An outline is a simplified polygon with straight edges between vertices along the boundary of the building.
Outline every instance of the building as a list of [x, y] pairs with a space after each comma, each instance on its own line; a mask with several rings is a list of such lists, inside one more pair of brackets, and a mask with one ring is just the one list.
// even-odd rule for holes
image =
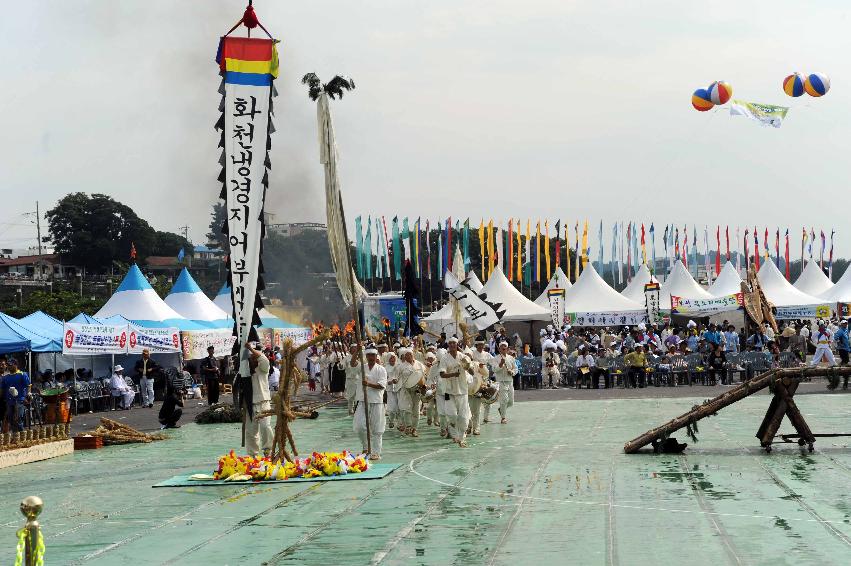
[[22, 255], [14, 258], [0, 257], [0, 278], [11, 279], [32, 279], [37, 280], [60, 279], [75, 277], [80, 271], [80, 267], [63, 264], [58, 254], [44, 254], [40, 255]]
[[327, 229], [326, 225], [322, 223], [310, 222], [306, 222], [302, 223], [284, 223], [268, 224], [267, 227], [272, 231], [284, 237], [292, 237], [297, 236], [307, 231], [326, 231]]
[[211, 245], [202, 245], [204, 244], [194, 246], [193, 251], [194, 258], [203, 261], [207, 261], [219, 259], [223, 257], [224, 253], [221, 249], [216, 248]]

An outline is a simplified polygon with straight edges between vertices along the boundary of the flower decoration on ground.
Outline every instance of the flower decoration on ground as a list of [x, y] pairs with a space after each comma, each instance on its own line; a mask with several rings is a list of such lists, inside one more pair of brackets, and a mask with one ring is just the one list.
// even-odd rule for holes
[[246, 481], [250, 479], [254, 481], [283, 480], [294, 478], [311, 478], [323, 476], [334, 476], [365, 472], [369, 466], [365, 455], [357, 455], [345, 450], [341, 452], [315, 452], [304, 458], [297, 458], [292, 462], [277, 460], [273, 462], [267, 457], [239, 456], [232, 451], [218, 459], [218, 466], [212, 477], [218, 480], [226, 480], [230, 478], [238, 478]]

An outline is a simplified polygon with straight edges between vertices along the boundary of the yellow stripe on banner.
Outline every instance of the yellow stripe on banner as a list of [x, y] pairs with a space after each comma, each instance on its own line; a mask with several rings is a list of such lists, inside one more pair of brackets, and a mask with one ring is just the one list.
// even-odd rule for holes
[[226, 71], [255, 74], [272, 74], [272, 61], [247, 61], [229, 58], [226, 58]]

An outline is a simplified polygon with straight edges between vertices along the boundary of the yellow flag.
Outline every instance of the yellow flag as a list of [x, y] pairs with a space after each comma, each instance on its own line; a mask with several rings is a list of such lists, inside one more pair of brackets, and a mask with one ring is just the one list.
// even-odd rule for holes
[[493, 223], [493, 219], [490, 219], [487, 229], [488, 231], [488, 253], [489, 259], [488, 278], [491, 275], [494, 269], [494, 242]]
[[550, 250], [550, 241], [548, 227], [548, 220], [545, 220], [544, 227], [545, 225], [545, 241], [544, 239], [545, 256], [546, 270], [544, 279], [548, 281], [551, 275]]
[[[531, 220], [527, 219], [526, 238], [526, 246], [528, 246], [528, 251], [526, 255], [526, 261], [531, 263], [531, 238], [530, 225], [530, 221]], [[531, 273], [531, 264], [529, 267], [530, 275]], [[530, 279], [531, 282], [531, 276]]]
[[587, 218], [584, 224], [582, 243], [582, 251], [581, 249], [582, 265], [583, 269], [585, 268], [588, 262], [588, 257], [587, 253], [588, 249], [588, 223]]
[[575, 244], [574, 259], [574, 279], [577, 280], [580, 274], [579, 268], [581, 255], [579, 248], [579, 243], [578, 220], [574, 227]]
[[565, 253], [566, 257], [565, 268], [565, 272], [568, 279], [570, 279], [571, 271], [570, 250], [569, 227], [569, 223], [566, 221], [564, 225], [565, 243]]
[[517, 257], [516, 264], [516, 278], [518, 282], [522, 282], [522, 263], [521, 230], [520, 219], [518, 219], [516, 226], [516, 253]]
[[541, 243], [540, 241], [541, 237], [540, 224], [539, 220], [536, 225], [536, 264], [535, 269], [536, 279], [539, 283], [541, 280]]
[[481, 267], [481, 276], [484, 281], [485, 277], [485, 251], [484, 228], [484, 223], [482, 218], [478, 232], [479, 236], [480, 249]]

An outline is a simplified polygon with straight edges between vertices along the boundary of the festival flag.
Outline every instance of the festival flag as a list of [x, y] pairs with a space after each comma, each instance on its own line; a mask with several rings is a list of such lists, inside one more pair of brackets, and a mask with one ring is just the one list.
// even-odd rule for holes
[[403, 220], [402, 227], [400, 235], [400, 239], [403, 251], [403, 256], [406, 261], [410, 260], [411, 256], [410, 233], [409, 220], [406, 216]]
[[357, 274], [359, 279], [363, 279], [363, 241], [362, 222], [362, 218], [359, 214], [355, 219], [356, 244], [355, 242], [356, 268]]
[[763, 254], [766, 261], [770, 261], [769, 246], [769, 234], [767, 226], [764, 231], [763, 250]]
[[437, 275], [440, 275], [442, 279], [442, 277], [445, 272], [444, 266], [443, 255], [443, 231], [442, 226], [440, 221], [438, 221], [437, 230], [438, 239], [437, 244], [437, 257], [436, 261]]
[[507, 263], [508, 268], [508, 272], [507, 274], [509, 282], [513, 282], [513, 271], [514, 273], [513, 264], [514, 253], [513, 236], [513, 219], [509, 219], [508, 224], [508, 253], [507, 258], [504, 263]]
[[528, 265], [529, 279], [527, 282], [524, 274], [524, 280], [527, 284], [531, 284], [531, 270], [532, 258], [531, 251], [532, 253], [531, 240], [531, 228], [530, 219], [527, 218], [526, 234], [525, 249], [525, 264], [523, 265]]
[[647, 262], [646, 244], [645, 239], [645, 226], [642, 221], [641, 227], [641, 231], [640, 242], [642, 258], [642, 262], [645, 266]]
[[365, 258], [364, 270], [365, 268], [365, 278], [371, 278], [374, 276], [372, 268], [372, 230], [371, 228], [372, 224], [371, 215], [369, 215], [367, 223], [367, 227], [364, 245]]
[[545, 220], [544, 224], [545, 230], [545, 239], [544, 241], [545, 257], [546, 270], [545, 274], [544, 279], [548, 281], [552, 273], [551, 268], [551, 260], [549, 246], [550, 248], [550, 241], [548, 225], [548, 220]]
[[561, 221], [557, 220], [555, 224], [555, 267], [558, 268], [560, 267], [561, 237], [561, 233], [560, 228]]
[[696, 225], [693, 225], [692, 250], [692, 263], [694, 266], [694, 270], [695, 278], [699, 277], [698, 276], [698, 272], [699, 268], [698, 263], [698, 245], [696, 229]]
[[638, 225], [636, 222], [633, 222], [632, 247], [633, 267], [633, 277], [638, 271], [639, 267], [638, 263], [639, 253], [639, 248]]
[[535, 250], [535, 264], [533, 270], [533, 280], [540, 283], [542, 279], [541, 276], [541, 230], [540, 221], [539, 219], [536, 225]]
[[834, 246], [834, 238], [835, 230], [831, 228], [830, 245], [829, 257], [828, 268], [828, 276], [832, 281], [833, 254]]
[[683, 253], [683, 265], [686, 267], [687, 271], [690, 271], [689, 267], [689, 263], [688, 254], [689, 256], [688, 247], [688, 237], [687, 226], [684, 226], [684, 230]]
[[480, 249], [481, 267], [481, 279], [486, 281], [485, 262], [485, 231], [483, 218], [480, 223], [479, 232], [478, 230], [479, 238]]
[[521, 223], [520, 219], [517, 219], [516, 228], [516, 254], [517, 258], [516, 263], [516, 280], [522, 283], [522, 250]]
[[820, 254], [819, 266], [821, 271], [824, 272], [824, 254], [826, 246], [826, 242], [825, 235], [823, 229], [820, 232], [821, 243]]
[[755, 268], [758, 272], [760, 268], [760, 251], [758, 237], [758, 232], [755, 226], [753, 233], [754, 239], [754, 253]]
[[430, 282], [432, 278], [431, 261], [430, 231], [430, 222], [427, 218], [426, 222], [425, 233], [426, 266], [426, 276]]
[[805, 227], [802, 227], [801, 253], [801, 273], [803, 273], [804, 264], [805, 258], [805, 248], [808, 238], [808, 234]]
[[665, 228], [665, 229], [663, 233], [663, 248], [664, 258], [668, 259], [668, 245], [669, 231], [669, 227], [666, 223]]
[[775, 239], [775, 265], [779, 271], [780, 249], [780, 233], [779, 226], [776, 230]]
[[788, 282], [790, 280], [790, 251], [789, 234], [789, 230], [787, 227], [785, 234], [785, 276]]
[[811, 230], [809, 236], [808, 247], [808, 251], [809, 259], [812, 260], [813, 254], [813, 246], [815, 242], [815, 233], [813, 228], [811, 226]]
[[676, 228], [672, 224], [668, 233], [668, 248], [671, 255], [668, 258], [668, 266], [666, 271], [665, 278], [667, 278], [667, 275], [673, 267], [675, 259], [674, 241]]
[[392, 250], [394, 265], [394, 277], [397, 281], [401, 280], [401, 256], [400, 243], [399, 239], [400, 237], [398, 217], [394, 216], [392, 220], [391, 230], [392, 236]]
[[725, 229], [726, 247], [726, 260], [730, 262], [730, 246], [729, 229], [729, 225], [727, 225]]
[[565, 242], [565, 252], [566, 260], [565, 265], [566, 275], [569, 280], [571, 276], [571, 267], [570, 252], [571, 250], [569, 236], [569, 223], [565, 222], [564, 228]]
[[452, 269], [453, 267], [454, 252], [452, 244], [452, 224], [451, 217], [448, 217], [445, 228], [446, 232], [445, 245], [445, 250], [446, 252], [444, 262], [444, 266], [447, 271]]
[[488, 264], [488, 277], [490, 277], [494, 269], [495, 263], [495, 258], [494, 254], [495, 250], [495, 241], [494, 243], [495, 235], [493, 229], [493, 219], [490, 219], [487, 227], [488, 243], [488, 257], [489, 255]]
[[716, 278], [720, 274], [721, 266], [721, 260], [720, 237], [720, 224], [716, 229], [716, 243], [717, 243], [715, 259], [715, 266]]
[[588, 220], [586, 219], [584, 224], [582, 240], [582, 269], [584, 269], [587, 264], [588, 260], [588, 253], [589, 249], [588, 244]]
[[[737, 251], [736, 258], [736, 266], [737, 272], [741, 273], [741, 264], [742, 254]], [[737, 247], [741, 242], [740, 235], [740, 228], [741, 227], [737, 226], [736, 231], [736, 243]], [[744, 264], [747, 266], [747, 259]], [[745, 248], [746, 250], [746, 245]]]
[[626, 238], [627, 240], [627, 249], [626, 272], [626, 279], [628, 284], [631, 280], [632, 274], [631, 264], [632, 262], [632, 253], [631, 255], [632, 248], [631, 244], [632, 234], [632, 222], [629, 222], [627, 226]]
[[705, 225], [704, 230], [704, 268], [708, 283], [711, 284], [712, 278], [712, 272], [710, 266], [710, 253], [708, 239], [708, 227], [709, 226]]
[[[678, 227], [676, 227], [675, 230], [675, 235], [674, 256], [675, 260], [677, 261], [681, 260], [680, 259], [679, 232]], [[670, 266], [673, 267], [673, 264]]]
[[598, 271], [600, 274], [604, 274], [603, 267], [604, 246], [603, 237], [603, 222], [601, 219], [600, 222], [598, 232]]
[[465, 221], [463, 227], [463, 256], [465, 273], [471, 272], [471, 263], [469, 247], [470, 239], [470, 221], [469, 216]]
[[617, 252], [618, 230], [618, 222], [613, 223], [612, 242], [611, 258], [610, 265], [610, 269], [612, 277], [612, 284], [614, 285], [617, 281]]
[[185, 256], [185, 251], [183, 247], [181, 247], [177, 255], [177, 260], [178, 262], [182, 262], [184, 260]]
[[651, 226], [649, 230], [650, 237], [651, 241], [651, 247], [652, 255], [651, 253], [652, 261], [653, 265], [651, 269], [651, 273], [655, 273], [656, 269], [656, 257], [655, 234], [655, 230], [654, 225], [651, 221]]

